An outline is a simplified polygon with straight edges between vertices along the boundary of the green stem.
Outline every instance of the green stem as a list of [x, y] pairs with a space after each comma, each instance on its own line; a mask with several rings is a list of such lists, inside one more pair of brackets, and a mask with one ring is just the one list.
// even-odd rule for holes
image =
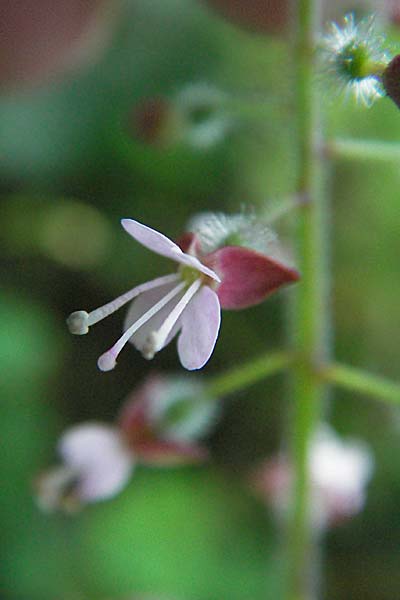
[[220, 375], [218, 375], [208, 380], [207, 389], [210, 395], [219, 397], [236, 392], [258, 382], [267, 377], [278, 373], [284, 370], [290, 365], [291, 359], [290, 354], [283, 352], [275, 352], [260, 356], [239, 367], [233, 368]]
[[319, 149], [321, 147], [319, 115], [314, 88], [315, 73], [314, 56], [316, 23], [319, 15], [319, 5], [317, 0], [298, 0], [297, 37], [293, 62], [297, 72], [296, 99], [298, 122], [298, 162], [297, 189], [301, 202], [296, 221], [299, 268], [302, 278], [296, 292], [291, 318], [292, 342], [297, 360], [293, 367], [292, 388], [294, 407], [291, 447], [295, 474], [293, 506], [288, 533], [288, 600], [309, 600], [314, 597], [315, 588], [316, 546], [310, 523], [310, 484], [308, 466], [308, 454], [310, 443], [318, 423], [327, 384], [318, 377], [318, 366], [326, 361], [329, 353], [327, 332], [329, 321], [326, 298], [327, 286], [326, 244], [327, 238], [325, 223], [327, 209], [325, 196], [322, 192], [323, 171]]
[[343, 160], [364, 161], [374, 161], [391, 162], [400, 163], [400, 143], [398, 142], [367, 140], [339, 139], [334, 139], [326, 144], [326, 154], [333, 159]]
[[400, 406], [400, 383], [391, 382], [381, 377], [372, 375], [356, 368], [335, 363], [321, 370], [320, 374], [326, 381], [348, 390], [359, 393], [372, 398], [380, 399], [396, 406]]

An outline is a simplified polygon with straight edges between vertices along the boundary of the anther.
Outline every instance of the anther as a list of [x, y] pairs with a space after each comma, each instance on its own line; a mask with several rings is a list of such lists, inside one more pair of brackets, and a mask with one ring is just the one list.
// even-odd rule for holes
[[88, 318], [89, 320], [89, 314], [85, 311], [82, 310], [71, 313], [66, 322], [70, 333], [77, 335], [83, 335], [88, 333], [89, 329]]

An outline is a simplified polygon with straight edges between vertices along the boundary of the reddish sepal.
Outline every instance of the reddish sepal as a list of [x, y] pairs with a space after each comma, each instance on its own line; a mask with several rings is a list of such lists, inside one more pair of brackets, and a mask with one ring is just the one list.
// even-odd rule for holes
[[288, 267], [276, 260], [250, 249], [237, 246], [226, 246], [207, 256], [203, 263], [212, 268], [221, 277], [221, 283], [216, 291], [223, 309], [242, 309], [259, 303], [282, 286], [299, 280], [299, 274], [295, 269]]

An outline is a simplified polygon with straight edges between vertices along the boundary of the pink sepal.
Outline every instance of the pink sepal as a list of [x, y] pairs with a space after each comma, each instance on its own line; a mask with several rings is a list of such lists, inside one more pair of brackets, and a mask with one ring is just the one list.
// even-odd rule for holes
[[200, 446], [165, 440], [145, 440], [135, 444], [135, 454], [138, 461], [144, 464], [155, 466], [169, 466], [198, 463], [207, 460], [208, 456], [208, 450]]
[[242, 309], [259, 303], [282, 286], [299, 280], [299, 273], [294, 269], [286, 266], [278, 261], [251, 249], [237, 246], [226, 246], [207, 256], [203, 262], [211, 267], [221, 277], [221, 282], [216, 291], [223, 309]]
[[135, 446], [137, 440], [141, 440], [145, 437], [148, 439], [153, 436], [150, 412], [150, 406], [152, 399], [156, 401], [159, 397], [166, 382], [165, 378], [159, 375], [152, 374], [148, 378], [126, 401], [121, 410], [118, 419], [119, 426], [127, 440], [130, 446]]

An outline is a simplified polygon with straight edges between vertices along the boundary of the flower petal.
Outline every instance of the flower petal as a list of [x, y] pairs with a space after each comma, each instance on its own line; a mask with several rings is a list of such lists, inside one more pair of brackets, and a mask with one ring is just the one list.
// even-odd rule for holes
[[181, 316], [182, 331], [178, 339], [178, 352], [181, 363], [186, 369], [191, 370], [200, 369], [209, 359], [213, 351], [218, 335], [220, 324], [220, 305], [217, 294], [208, 286], [203, 286], [192, 299]]
[[[172, 283], [146, 291], [133, 301], [127, 313], [124, 325], [124, 332], [145, 313], [175, 287], [176, 283]], [[151, 318], [139, 329], [134, 334], [129, 341], [141, 352], [148, 340], [149, 335], [160, 327], [184, 293], [184, 290], [169, 302], [157, 313]], [[176, 323], [165, 341], [164, 347], [172, 340], [179, 330], [180, 326], [180, 318]]]
[[122, 219], [121, 223], [123, 227], [134, 239], [147, 248], [160, 255], [171, 259], [179, 263], [193, 268], [201, 272], [219, 282], [219, 278], [213, 270], [204, 265], [195, 257], [184, 253], [179, 246], [167, 237], [155, 230], [132, 219]]
[[217, 290], [218, 297], [221, 303], [222, 308], [229, 309], [242, 309], [260, 303], [270, 294], [284, 285], [299, 280], [299, 275], [297, 271], [272, 258], [250, 249], [237, 246], [226, 246], [207, 256], [207, 262], [220, 276], [222, 281]]
[[61, 438], [58, 446], [58, 450], [67, 466], [75, 471], [78, 479], [77, 494], [81, 500], [89, 502], [114, 496], [125, 486], [131, 474], [134, 464], [134, 458], [125, 445], [117, 429], [110, 426], [94, 423], [87, 423], [70, 428]]

